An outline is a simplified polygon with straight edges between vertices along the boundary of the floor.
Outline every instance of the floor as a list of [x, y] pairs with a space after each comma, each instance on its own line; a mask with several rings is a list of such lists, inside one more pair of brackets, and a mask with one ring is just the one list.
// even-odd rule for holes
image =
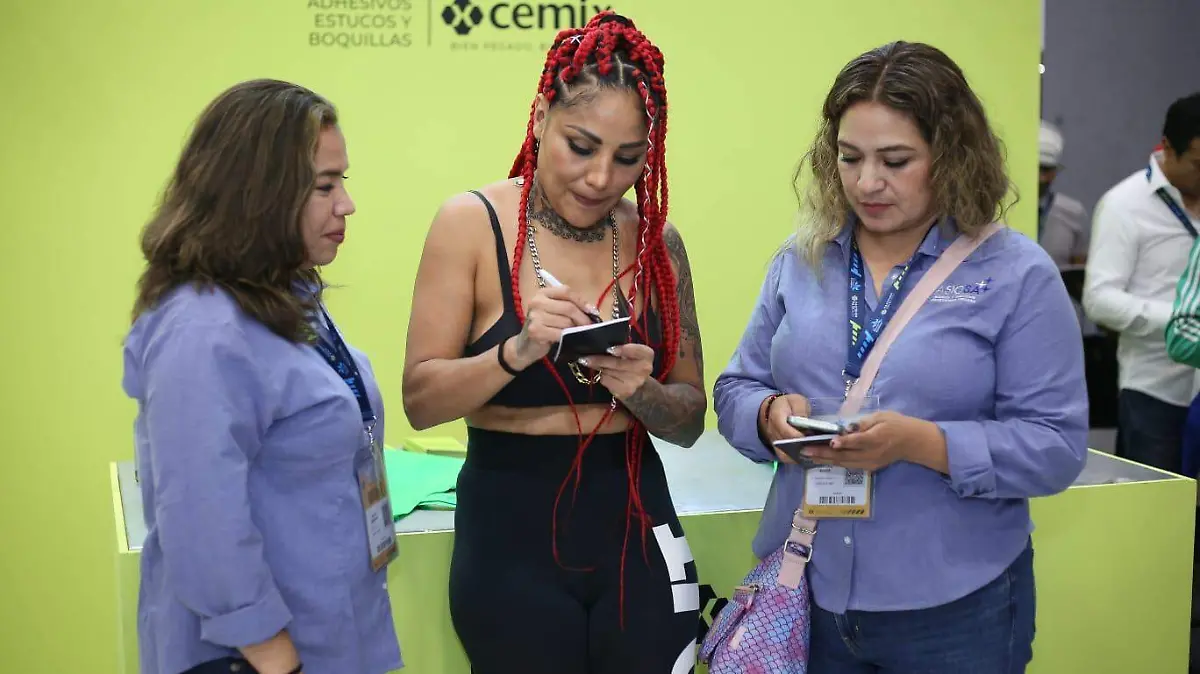
[[1089, 431], [1089, 447], [1093, 449], [1111, 454], [1115, 448], [1116, 428], [1094, 428]]

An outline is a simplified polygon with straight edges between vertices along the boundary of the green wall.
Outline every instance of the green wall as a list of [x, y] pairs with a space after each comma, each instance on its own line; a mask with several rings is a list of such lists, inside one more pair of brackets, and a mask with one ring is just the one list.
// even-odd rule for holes
[[[352, 165], [350, 188], [358, 203], [343, 253], [327, 275], [346, 289], [334, 292], [330, 304], [355, 342], [372, 354], [391, 411], [388, 442], [396, 445], [407, 432], [400, 403], [404, 339], [412, 280], [427, 223], [444, 197], [504, 176], [520, 143], [546, 44], [555, 32], [479, 25], [457, 44], [439, 17], [444, 0], [237, 0], [43, 3], [7, 1], [0, 28], [5, 135], [0, 161], [6, 219], [0, 229], [4, 296], [3, 457], [0, 504], [6, 541], [0, 554], [5, 602], [0, 603], [0, 664], [5, 671], [116, 671], [118, 633], [108, 462], [132, 457], [133, 405], [120, 393], [121, 345], [140, 261], [136, 238], [194, 117], [214, 94], [237, 80], [266, 76], [297, 80], [331, 97], [342, 110]], [[949, 0], [748, 3], [737, 13], [726, 3], [629, 0], [613, 7], [629, 15], [665, 50], [670, 97], [669, 157], [671, 218], [683, 233], [692, 257], [711, 384], [731, 353], [758, 289], [768, 256], [792, 227], [791, 170], [812, 135], [821, 98], [841, 65], [863, 50], [896, 38], [930, 41], [960, 60], [1009, 146], [1014, 175], [1025, 198], [1010, 219], [1016, 227], [1033, 231], [1040, 21], [1038, 2], [966, 3]], [[374, 41], [411, 41], [411, 46], [322, 47], [309, 44], [328, 14], [377, 15], [398, 28], [372, 32]], [[514, 8], [494, 0], [473, 0], [485, 10]], [[320, 11], [332, 4], [380, 9]], [[435, 432], [461, 435], [460, 423]]]

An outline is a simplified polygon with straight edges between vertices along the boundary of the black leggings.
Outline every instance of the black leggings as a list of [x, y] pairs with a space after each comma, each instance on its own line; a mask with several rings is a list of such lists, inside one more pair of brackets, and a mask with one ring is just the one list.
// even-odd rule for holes
[[623, 434], [598, 436], [586, 450], [578, 492], [569, 482], [559, 506], [558, 533], [559, 566], [552, 552], [552, 512], [556, 492], [568, 474], [578, 443], [576, 436], [529, 436], [469, 429], [467, 459], [458, 479], [454, 545], [449, 580], [451, 619], [475, 674], [689, 674], [693, 669], [699, 621], [697, 575], [671, 500], [661, 462], [648, 437], [643, 454], [640, 492], [644, 509], [652, 519], [642, 546], [641, 527], [634, 521], [629, 530], [629, 543], [624, 569], [624, 629], [620, 623], [620, 557], [626, 526], [627, 483]]

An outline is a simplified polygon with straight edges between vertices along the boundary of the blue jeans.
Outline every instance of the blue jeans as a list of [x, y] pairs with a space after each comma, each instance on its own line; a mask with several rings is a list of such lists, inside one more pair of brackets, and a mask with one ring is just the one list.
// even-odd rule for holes
[[1182, 471], [1182, 455], [1185, 429], [1188, 419], [1189, 407], [1170, 404], [1138, 391], [1127, 389], [1121, 389], [1118, 402], [1118, 427], [1116, 445], [1116, 455], [1151, 467], [1178, 473]]
[[925, 609], [882, 612], [850, 611], [843, 615], [831, 613], [813, 605], [809, 674], [1021, 674], [1032, 658], [1032, 645], [1035, 629], [1035, 594], [1033, 570], [1033, 551], [1031, 545], [997, 578], [977, 591], [945, 605]]

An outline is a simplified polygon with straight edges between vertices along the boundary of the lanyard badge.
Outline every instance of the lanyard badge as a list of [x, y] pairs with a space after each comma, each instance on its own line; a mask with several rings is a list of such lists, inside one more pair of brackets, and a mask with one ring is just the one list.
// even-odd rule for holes
[[[904, 282], [916, 256], [916, 252], [888, 284], [884, 286], [875, 311], [867, 317], [865, 264], [856, 242], [853, 238], [848, 275], [848, 342], [846, 363], [843, 372], [846, 383], [843, 398], [860, 376], [864, 362], [897, 309]], [[806, 469], [802, 515], [812, 519], [870, 519], [873, 515], [873, 472], [864, 470], [852, 470], [837, 466], [818, 466]]]
[[[1164, 187], [1161, 187], [1156, 190], [1156, 194], [1187, 230], [1194, 240], [1200, 235], [1193, 225], [1189, 216]], [[1145, 173], [1148, 183], [1151, 179], [1152, 175], [1152, 167], [1148, 166]]]
[[352, 391], [359, 405], [363, 423], [365, 452], [356, 452], [355, 469], [361, 497], [368, 539], [368, 551], [372, 570], [378, 572], [398, 557], [393, 513], [390, 503], [382, 441], [375, 433], [376, 420], [366, 388], [359, 371], [349, 351], [326, 312], [322, 308], [322, 316], [331, 341], [318, 340], [315, 348]]
[[371, 566], [373, 571], [378, 571], [398, 557], [393, 511], [391, 507], [383, 454], [382, 440], [375, 435], [373, 423], [364, 429], [366, 436], [369, 450], [356, 469], [357, 476], [364, 510]]

